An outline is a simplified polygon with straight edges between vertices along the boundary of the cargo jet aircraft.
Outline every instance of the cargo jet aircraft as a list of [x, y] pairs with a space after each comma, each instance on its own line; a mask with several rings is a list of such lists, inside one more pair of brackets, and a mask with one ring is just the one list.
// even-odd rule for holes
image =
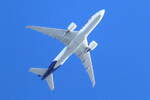
[[34, 73], [41, 77], [42, 80], [46, 80], [47, 81], [49, 86], [51, 90], [54, 90], [53, 73], [56, 69], [57, 69], [62, 65], [63, 65], [66, 60], [73, 54], [75, 53], [81, 60], [83, 64], [85, 67], [86, 71], [87, 71], [93, 87], [95, 86], [95, 80], [93, 68], [91, 59], [90, 52], [91, 51], [96, 48], [97, 44], [95, 41], [92, 41], [89, 45], [87, 39], [88, 36], [91, 32], [97, 25], [100, 22], [104, 15], [105, 11], [104, 9], [99, 11], [91, 17], [82, 29], [78, 31], [75, 31], [75, 28], [78, 26], [74, 23], [72, 23], [69, 25], [67, 30], [61, 29], [51, 28], [36, 26], [28, 26], [26, 27], [46, 34], [61, 41], [65, 46], [64, 48], [56, 57], [52, 62], [48, 68], [30, 68], [30, 70], [29, 71]]

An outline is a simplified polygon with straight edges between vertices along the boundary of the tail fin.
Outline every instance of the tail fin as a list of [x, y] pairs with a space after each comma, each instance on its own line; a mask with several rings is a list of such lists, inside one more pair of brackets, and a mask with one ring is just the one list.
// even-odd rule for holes
[[[30, 67], [29, 72], [35, 73], [33, 74], [37, 74], [37, 75], [42, 77], [47, 70], [46, 68], [31, 68]], [[54, 83], [53, 78], [53, 74], [51, 73], [48, 77], [47, 76], [45, 80], [47, 81], [47, 82], [51, 90], [54, 90]]]

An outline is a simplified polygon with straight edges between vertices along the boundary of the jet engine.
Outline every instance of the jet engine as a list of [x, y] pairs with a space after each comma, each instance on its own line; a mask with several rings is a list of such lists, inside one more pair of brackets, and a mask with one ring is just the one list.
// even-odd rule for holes
[[87, 50], [87, 52], [88, 52], [95, 49], [97, 47], [98, 43], [94, 41], [92, 41], [89, 45], [89, 46]]
[[68, 29], [67, 33], [68, 32], [74, 31], [77, 26], [76, 24], [72, 22], [68, 27], [67, 29]]

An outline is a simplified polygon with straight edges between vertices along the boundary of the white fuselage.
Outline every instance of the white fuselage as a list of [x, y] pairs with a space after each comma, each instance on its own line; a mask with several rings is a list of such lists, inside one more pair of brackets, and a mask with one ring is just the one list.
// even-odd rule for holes
[[58, 55], [54, 60], [57, 61], [57, 62], [54, 68], [56, 68], [64, 63], [72, 54], [76, 52], [76, 51], [80, 46], [84, 39], [87, 38], [87, 37], [91, 31], [95, 28], [102, 18], [104, 14], [104, 11], [100, 11], [98, 12], [91, 17], [85, 25], [78, 33], [78, 35], [76, 35], [76, 36], [70, 43], [70, 44], [65, 47]]

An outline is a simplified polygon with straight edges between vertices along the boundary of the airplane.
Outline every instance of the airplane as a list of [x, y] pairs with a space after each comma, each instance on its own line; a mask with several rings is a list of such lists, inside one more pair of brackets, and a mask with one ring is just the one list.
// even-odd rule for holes
[[87, 72], [91, 81], [93, 88], [95, 85], [95, 78], [92, 64], [90, 52], [96, 48], [98, 44], [94, 41], [93, 41], [89, 44], [87, 40], [88, 35], [91, 33], [91, 32], [98, 24], [102, 19], [105, 13], [105, 12], [104, 8], [93, 15], [84, 26], [83, 28], [82, 28], [78, 31], [75, 30], [77, 26], [76, 24], [72, 22], [68, 27], [66, 30], [62, 29], [51, 28], [38, 26], [26, 26], [26, 28], [29, 28], [36, 31], [41, 32], [62, 42], [65, 46], [63, 50], [59, 53], [49, 66], [48, 68], [30, 68], [29, 71], [40, 76], [42, 80], [46, 80], [51, 90], [54, 90], [54, 85], [53, 74], [59, 67], [63, 65], [66, 60], [73, 54], [75, 53], [80, 59], [83, 64], [84, 65]]

